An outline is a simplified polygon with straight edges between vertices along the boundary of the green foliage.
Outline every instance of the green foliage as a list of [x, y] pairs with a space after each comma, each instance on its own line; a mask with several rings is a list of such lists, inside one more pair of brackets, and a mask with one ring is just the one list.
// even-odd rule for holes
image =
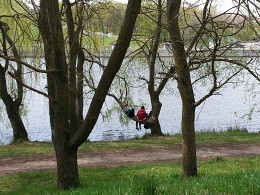
[[83, 39], [82, 43], [89, 49], [89, 51], [95, 52], [110, 51], [112, 50], [112, 46], [114, 42], [115, 43], [117, 39], [117, 36], [107, 36], [106, 34], [100, 35], [95, 34], [97, 33], [92, 33], [88, 36], [85, 36]]
[[95, 32], [102, 32], [106, 34], [110, 33], [117, 34], [118, 34], [124, 17], [124, 13], [125, 11], [126, 5], [118, 3], [112, 2], [108, 2], [102, 1], [104, 2], [97, 2], [89, 5], [85, 12], [86, 21], [85, 23], [88, 31]]
[[[35, 20], [34, 15], [28, 6], [21, 1], [19, 0], [4, 0], [6, 1], [1, 1], [0, 6], [0, 19], [8, 25], [8, 32], [7, 32], [10, 37], [14, 42], [15, 43], [18, 50], [21, 54], [25, 51], [32, 50], [32, 46], [34, 46], [37, 44], [33, 42], [39, 39], [39, 34], [37, 26], [35, 24]], [[31, 12], [30, 15], [29, 17], [28, 12]], [[36, 47], [34, 47], [35, 51]]]
[[258, 166], [260, 162], [260, 157], [248, 157], [244, 158], [238, 158], [202, 161], [199, 166], [201, 174], [197, 177], [185, 179], [181, 177], [181, 163], [138, 165], [134, 166], [110, 168], [95, 168], [81, 169], [80, 172], [82, 184], [81, 188], [75, 190], [61, 191], [56, 188], [55, 183], [56, 176], [55, 173], [41, 172], [29, 173], [25, 173], [12, 176], [6, 176], [0, 177], [0, 193], [4, 195], [9, 195], [14, 194], [25, 195], [30, 194], [49, 195], [53, 194], [57, 195], [86, 194], [96, 195], [100, 194], [105, 195], [120, 195], [124, 194], [139, 195], [157, 195], [174, 194], [205, 195], [234, 194], [238, 195], [251, 194], [257, 194], [260, 190], [260, 167]]

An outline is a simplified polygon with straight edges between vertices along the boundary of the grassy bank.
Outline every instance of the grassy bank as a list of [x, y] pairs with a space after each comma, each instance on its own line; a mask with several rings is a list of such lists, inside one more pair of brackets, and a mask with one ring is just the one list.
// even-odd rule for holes
[[89, 195], [121, 195], [125, 194], [134, 195], [159, 195], [190, 194], [207, 195], [207, 194], [214, 195], [227, 194], [238, 195], [253, 194], [257, 195], [260, 191], [260, 157], [249, 157], [245, 158], [233, 158], [231, 159], [217, 158], [207, 161], [200, 162], [199, 167], [199, 176], [194, 178], [184, 179], [181, 176], [181, 167], [180, 163], [168, 164], [154, 164], [123, 167], [111, 168], [97, 168], [81, 169], [80, 172], [82, 186], [80, 189], [67, 191], [60, 191], [56, 188], [55, 181], [55, 173], [45, 172], [25, 173], [14, 176], [10, 176], [0, 177], [0, 194], [27, 195], [27, 194], [42, 195], [58, 195], [80, 194]]
[[[125, 194], [134, 195], [157, 195], [187, 194], [212, 195], [227, 194], [238, 195], [253, 194], [257, 195], [260, 194], [260, 156], [253, 156], [251, 157], [225, 158], [219, 157], [205, 161], [199, 161], [198, 168], [199, 175], [193, 178], [185, 179], [181, 178], [181, 163], [163, 164], [155, 164], [128, 166], [105, 168], [85, 168], [80, 169], [80, 175], [82, 187], [80, 189], [67, 191], [59, 191], [56, 187], [56, 175], [52, 172], [41, 172], [25, 173], [9, 176], [4, 176], [0, 177], [0, 194], [6, 194], [23, 195], [27, 194], [42, 195], [62, 194], [107, 195], [121, 195]], [[151, 137], [144, 139], [137, 139], [125, 141], [107, 142], [87, 142], [80, 147], [80, 151], [109, 151], [125, 149], [134, 149], [156, 147], [173, 147], [181, 144], [181, 134], [175, 136]], [[234, 132], [211, 133], [197, 133], [197, 144], [256, 143], [260, 143], [260, 133], [248, 133], [244, 131], [232, 131]], [[0, 147], [0, 158], [9, 156], [39, 154], [48, 154], [53, 152], [51, 143], [39, 143], [27, 142], [29, 143], [7, 145]]]
[[[112, 150], [117, 149], [117, 150], [124, 149], [131, 149], [157, 147], [171, 147], [175, 145], [181, 145], [182, 141], [181, 135], [175, 135], [173, 136], [152, 137], [148, 137], [141, 139], [136, 139], [121, 141], [110, 141], [102, 142], [103, 141], [95, 142], [86, 142], [79, 148], [79, 152], [82, 151], [96, 151], [96, 152]], [[203, 144], [216, 144], [239, 143], [260, 143], [260, 133], [249, 133], [245, 131], [232, 131], [230, 132], [227, 131], [218, 133], [214, 132], [196, 133], [196, 141], [198, 145]], [[1, 146], [0, 147], [0, 157], [3, 157], [19, 155], [44, 154], [48, 154], [53, 153], [53, 148], [52, 143], [44, 142], [28, 142], [26, 143], [19, 143]]]

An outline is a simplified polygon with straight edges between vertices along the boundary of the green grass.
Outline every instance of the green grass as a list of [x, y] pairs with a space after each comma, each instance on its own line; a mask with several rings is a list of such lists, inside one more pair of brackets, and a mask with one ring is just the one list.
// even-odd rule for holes
[[12, 143], [14, 144], [0, 146], [0, 157], [14, 156], [19, 155], [25, 155], [42, 154], [50, 154], [54, 152], [52, 143], [48, 142], [25, 142], [21, 143], [17, 142], [19, 143]]
[[[54, 194], [67, 195], [77, 194], [102, 195], [159, 195], [184, 194], [191, 195], [196, 194], [201, 195], [222, 195], [227, 194], [231, 195], [260, 194], [260, 156], [251, 157], [235, 158], [229, 158], [217, 157], [211, 160], [198, 162], [198, 171], [199, 175], [196, 177], [185, 179], [181, 177], [182, 168], [181, 163], [163, 164], [152, 164], [129, 166], [125, 166], [113, 168], [94, 168], [80, 169], [80, 178], [82, 187], [76, 190], [62, 191], [58, 190], [56, 186], [56, 174], [53, 172], [40, 172], [24, 173], [13, 175], [0, 177], [0, 195], [25, 195], [29, 194], [50, 195]], [[148, 137], [141, 139], [136, 139], [124, 141], [104, 142], [86, 142], [80, 147], [79, 151], [106, 151], [158, 147], [167, 147], [180, 146], [182, 141], [181, 135], [175, 135], [174, 136]], [[242, 143], [260, 143], [260, 133], [249, 133], [245, 131], [228, 131], [219, 133], [212, 132], [200, 133], [196, 133], [197, 144], [219, 144]], [[52, 143], [30, 142], [25, 143], [17, 143], [0, 147], [0, 157], [22, 155], [45, 154], [53, 153]]]
[[260, 156], [256, 157], [236, 158], [229, 159], [219, 157], [211, 160], [199, 162], [199, 176], [191, 178], [185, 179], [181, 177], [181, 163], [167, 164], [154, 164], [112, 168], [96, 168], [80, 169], [80, 174], [82, 187], [75, 190], [61, 191], [56, 188], [55, 181], [55, 174], [48, 172], [25, 173], [14, 176], [10, 176], [0, 177], [0, 194], [7, 195], [25, 195], [29, 194], [50, 195], [54, 194], [65, 195], [73, 194], [106, 195], [122, 195], [126, 194], [133, 195], [157, 195], [186, 194], [191, 195], [195, 194], [202, 195], [220, 195], [229, 194], [234, 195], [259, 194], [260, 190]]
[[[115, 149], [119, 150], [130, 149], [144, 148], [159, 147], [172, 147], [177, 145], [181, 145], [182, 141], [181, 135], [175, 135], [173, 136], [149, 137], [145, 139], [137, 139], [122, 141], [112, 141], [106, 142], [102, 141], [98, 142], [85, 142], [81, 147], [80, 145], [79, 151], [93, 151], [97, 152], [104, 151], [110, 151]], [[203, 144], [216, 144], [239, 143], [260, 143], [260, 133], [249, 133], [245, 131], [227, 131], [218, 133], [214, 132], [198, 133], [196, 135], [196, 141], [198, 145]], [[0, 146], [0, 157], [8, 156], [38, 154], [49, 154], [53, 153], [53, 147], [51, 143], [45, 142], [28, 142], [24, 143], [19, 143], [8, 145]]]
[[196, 140], [197, 144], [209, 144], [211, 143], [216, 144], [235, 143], [260, 143], [260, 132], [256, 133], [250, 133], [246, 131], [237, 131], [233, 130], [235, 131], [216, 132], [197, 133], [196, 136]]
[[[179, 133], [178, 135], [169, 136], [153, 137], [147, 137], [147, 135], [145, 139], [136, 139], [123, 141], [103, 142], [87, 142], [80, 147], [80, 151], [85, 150], [100, 151], [118, 149], [129, 149], [140, 148], [163, 147], [171, 147], [175, 145], [181, 145], [182, 141], [182, 137]], [[260, 133], [249, 133], [246, 131], [228, 131], [219, 133], [213, 132], [205, 132], [196, 134], [196, 142], [199, 146], [199, 144], [213, 144], [248, 143], [260, 143]]]

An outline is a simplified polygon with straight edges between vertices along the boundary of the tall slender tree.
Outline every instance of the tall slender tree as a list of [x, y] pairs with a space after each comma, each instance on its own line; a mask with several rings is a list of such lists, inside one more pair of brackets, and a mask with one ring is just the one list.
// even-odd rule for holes
[[181, 0], [167, 0], [167, 8], [169, 28], [170, 37], [171, 37], [173, 55], [175, 63], [177, 77], [178, 87], [181, 96], [182, 102], [182, 120], [181, 125], [183, 140], [183, 154], [182, 158], [183, 166], [183, 172], [184, 176], [188, 176], [197, 175], [197, 160], [196, 153], [195, 130], [194, 122], [195, 118], [195, 100], [194, 95], [189, 68], [186, 59], [186, 55], [184, 47], [184, 44], [182, 39], [178, 21], [179, 10], [181, 4]]
[[161, 135], [163, 134], [161, 128], [160, 122], [159, 121], [159, 117], [162, 105], [162, 104], [160, 100], [160, 95], [165, 86], [168, 81], [172, 76], [175, 70], [173, 66], [168, 68], [168, 72], [164, 74], [163, 78], [157, 83], [159, 83], [156, 87], [156, 66], [160, 65], [161, 64], [157, 61], [160, 56], [159, 51], [158, 53], [159, 46], [161, 42], [161, 35], [164, 28], [163, 25], [163, 1], [159, 0], [155, 3], [156, 5], [156, 11], [157, 19], [153, 19], [156, 21], [156, 26], [154, 30], [154, 34], [152, 38], [151, 37], [151, 41], [150, 48], [148, 45], [144, 46], [149, 48], [147, 53], [144, 49], [143, 51], [149, 68], [149, 77], [147, 81], [148, 86], [148, 90], [150, 97], [151, 104], [152, 106], [151, 113], [147, 122], [147, 125], [150, 127], [152, 136], [153, 135]]
[[[242, 19], [238, 11], [240, 9], [234, 9], [233, 12], [213, 13], [211, 8], [214, 1], [210, 0], [205, 1], [203, 9], [200, 14], [194, 11], [194, 16], [198, 22], [192, 24], [188, 23], [183, 27], [183, 31], [180, 30], [180, 17], [185, 16], [185, 7], [180, 11], [182, 0], [167, 0], [167, 16], [172, 47], [172, 51], [176, 69], [176, 76], [178, 87], [182, 102], [182, 117], [181, 126], [183, 141], [183, 154], [182, 158], [183, 170], [183, 176], [186, 177], [197, 175], [197, 162], [196, 151], [195, 128], [195, 111], [197, 107], [228, 83], [244, 70], [248, 70], [249, 61], [242, 61], [238, 55], [244, 55], [243, 51], [236, 51], [237, 57], [234, 58], [232, 48], [235, 44], [229, 38], [239, 33], [244, 27], [244, 19], [237, 23], [236, 18]], [[204, 81], [207, 85], [207, 91], [203, 96], [196, 100], [193, 88], [200, 81]], [[185, 29], [190, 29], [195, 32], [192, 36], [185, 34]]]

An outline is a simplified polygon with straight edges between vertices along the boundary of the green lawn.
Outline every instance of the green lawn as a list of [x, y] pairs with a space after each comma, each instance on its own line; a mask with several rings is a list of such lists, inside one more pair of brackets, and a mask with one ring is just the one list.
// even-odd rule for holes
[[48, 172], [25, 173], [14, 176], [10, 176], [0, 177], [0, 194], [4, 194], [23, 195], [27, 194], [42, 195], [60, 194], [109, 195], [121, 195], [125, 194], [134, 195], [160, 195], [185, 194], [189, 195], [193, 194], [204, 195], [208, 194], [213, 195], [227, 194], [236, 195], [258, 195], [260, 191], [260, 157], [235, 158], [230, 159], [220, 158], [216, 158], [212, 160], [204, 161], [199, 163], [199, 176], [187, 179], [181, 177], [181, 163], [165, 164], [155, 164], [132, 166], [112, 168], [96, 168], [80, 169], [80, 174], [82, 187], [76, 190], [61, 191], [56, 188], [55, 181], [55, 174]]
[[[203, 195], [241, 195], [260, 195], [260, 156], [252, 156], [250, 157], [225, 158], [219, 157], [205, 161], [198, 161], [198, 171], [199, 175], [196, 177], [185, 179], [181, 177], [182, 168], [180, 163], [152, 164], [116, 167], [106, 168], [108, 167], [98, 168], [84, 168], [80, 169], [80, 176], [82, 187], [76, 190], [62, 191], [58, 190], [56, 186], [56, 177], [55, 173], [46, 171], [42, 172], [24, 173], [8, 176], [4, 176], [0, 177], [0, 194], [4, 194], [23, 195], [27, 194], [40, 195], [64, 194], [105, 195], [164, 195], [185, 194], [190, 195], [194, 194]], [[102, 151], [107, 150], [111, 151], [129, 148], [166, 147], [170, 147], [181, 144], [181, 134], [174, 136], [150, 137], [143, 139], [137, 139], [125, 141], [107, 142], [87, 142], [80, 147], [80, 151]], [[232, 131], [234, 132], [211, 133], [199, 133], [196, 135], [197, 139], [197, 144], [214, 144], [237, 143], [260, 143], [260, 133], [249, 133], [242, 131]], [[21, 144], [14, 144], [0, 147], [0, 157], [12, 156], [26, 154], [44, 154], [53, 153], [53, 151], [51, 143], [37, 143], [29, 142]]]
[[[135, 139], [123, 141], [112, 141], [106, 142], [102, 141], [96, 142], [85, 142], [81, 147], [80, 145], [79, 151], [95, 151], [97, 152], [118, 149], [116, 150], [125, 149], [145, 148], [154, 147], [171, 147], [175, 145], [181, 145], [182, 141], [181, 135], [175, 135], [173, 136], [151, 137], [147, 137], [147, 135], [145, 139]], [[237, 143], [260, 143], [260, 133], [249, 133], [245, 131], [233, 131], [231, 132], [225, 132], [217, 133], [213, 132], [199, 133], [196, 134], [196, 141], [198, 145], [203, 144], [214, 144]], [[53, 148], [51, 143], [45, 142], [28, 142], [26, 143], [20, 143], [8, 145], [0, 146], [0, 157], [9, 156], [21, 155], [28, 154], [46, 154], [53, 153]]]

